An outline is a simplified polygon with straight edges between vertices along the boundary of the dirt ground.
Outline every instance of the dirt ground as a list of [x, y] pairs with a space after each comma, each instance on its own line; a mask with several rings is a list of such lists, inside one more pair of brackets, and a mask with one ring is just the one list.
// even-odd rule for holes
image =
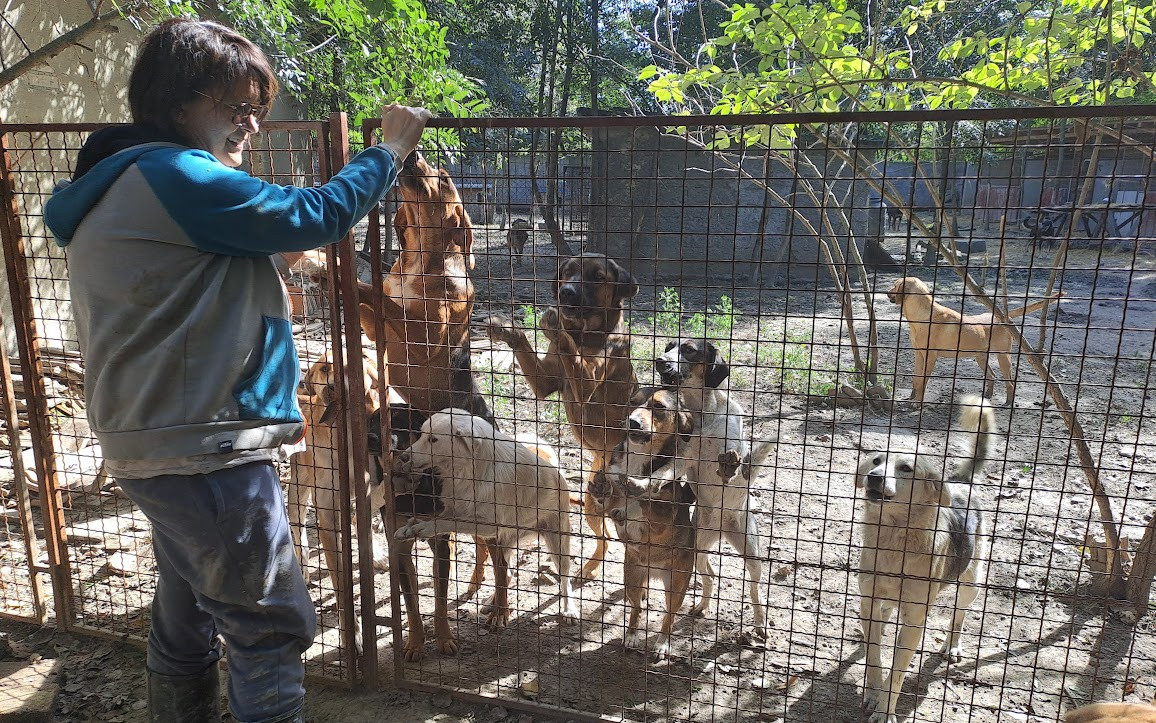
[[[685, 282], [675, 298], [664, 286], [644, 286], [629, 308], [640, 381], [651, 381], [654, 351], [680, 331], [718, 337], [732, 364], [731, 390], [748, 412], [755, 439], [778, 438], [772, 471], [753, 485], [765, 555], [763, 584], [771, 627], [767, 641], [752, 635], [750, 607], [742, 597], [744, 571], [727, 546], [720, 549], [721, 583], [706, 617], [677, 619], [671, 660], [659, 662], [625, 651], [620, 547], [614, 542], [600, 578], [578, 588], [583, 619], [578, 626], [560, 626], [555, 616], [557, 580], [544, 553], [529, 544], [516, 557], [512, 584], [515, 616], [506, 631], [488, 632], [477, 613], [490, 588], [450, 611], [462, 648], [455, 657], [436, 653], [430, 640], [423, 661], [396, 667], [407, 681], [501, 699], [542, 704], [632, 721], [861, 721], [863, 655], [858, 617], [856, 498], [851, 474], [863, 450], [914, 442], [944, 452], [958, 441], [947, 434], [953, 397], [982, 388], [974, 362], [941, 360], [922, 409], [899, 403], [892, 411], [835, 407], [814, 400], [853, 375], [852, 354], [832, 289], [755, 289], [724, 278]], [[1015, 357], [1018, 387], [1014, 404], [1005, 403], [1002, 382], [995, 389], [1001, 443], [973, 496], [995, 528], [987, 582], [964, 627], [962, 663], [950, 666], [935, 652], [948, 624], [945, 609], [937, 609], [908, 677], [899, 712], [914, 721], [1053, 721], [1076, 704], [1096, 700], [1147, 701], [1156, 696], [1156, 617], [1150, 610], [1135, 620], [1088, 593], [1091, 575], [1084, 558], [1086, 533], [1102, 537], [1093, 500], [1064, 425], [1024, 357]], [[1149, 256], [1073, 248], [1056, 286], [1068, 295], [1048, 321], [1045, 347], [1052, 370], [1073, 402], [1125, 536], [1136, 542], [1156, 509], [1156, 419], [1152, 416], [1156, 265]], [[123, 502], [105, 495], [73, 506], [68, 520], [81, 609], [90, 625], [142, 633], [152, 584], [146, 526]], [[536, 402], [505, 349], [477, 336], [473, 368], [502, 422], [558, 445], [573, 491], [579, 491], [584, 467], [557, 401]], [[512, 265], [497, 228], [477, 229], [478, 317], [491, 310], [516, 316], [549, 303], [556, 260], [545, 232], [533, 233], [534, 264]], [[485, 720], [501, 712], [486, 708], [424, 712], [428, 696], [400, 692], [355, 698], [328, 691], [310, 700], [310, 721], [356, 721], [359, 716], [412, 713], [416, 720]], [[880, 378], [902, 399], [910, 388], [912, 357], [906, 329], [883, 293], [900, 274], [890, 270], [873, 276], [870, 301], [878, 317]], [[1051, 252], [1031, 256], [1025, 239], [1007, 240], [1007, 281], [1013, 306], [1040, 297], [1048, 281]], [[314, 556], [309, 563], [326, 627], [309, 655], [312, 673], [338, 677], [344, 674], [333, 596]], [[111, 663], [96, 655], [107, 645], [71, 635], [64, 653], [83, 657], [86, 667], [139, 686], [139, 655], [115, 648]], [[962, 284], [948, 267], [910, 266], [907, 273], [924, 278], [944, 303], [959, 308]], [[461, 545], [451, 598], [463, 591], [473, 563], [471, 545]], [[389, 675], [395, 674], [393, 639], [383, 627], [378, 664]], [[378, 615], [391, 615], [388, 575], [376, 575]], [[661, 588], [652, 591], [648, 620], [652, 638], [662, 610]], [[580, 562], [594, 545], [577, 512], [570, 522], [581, 535]], [[865, 340], [866, 300], [856, 288], [855, 317]], [[996, 278], [997, 239], [990, 239], [987, 286]], [[1024, 334], [1037, 344], [1039, 315], [1030, 316]], [[61, 699], [88, 713], [81, 694], [66, 691]], [[906, 244], [902, 234], [892, 234], [885, 245], [898, 255]], [[124, 574], [110, 573], [109, 559], [129, 556]], [[429, 584], [420, 589], [427, 618], [433, 607]], [[19, 568], [12, 549], [3, 564]], [[982, 310], [969, 298], [967, 311]]]

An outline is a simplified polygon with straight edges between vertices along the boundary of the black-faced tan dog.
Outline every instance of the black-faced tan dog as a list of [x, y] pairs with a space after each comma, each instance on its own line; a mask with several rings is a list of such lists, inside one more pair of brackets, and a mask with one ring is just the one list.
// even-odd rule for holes
[[475, 535], [488, 541], [495, 570], [495, 594], [487, 624], [492, 630], [507, 626], [511, 612], [508, 597], [508, 565], [511, 552], [522, 538], [537, 534], [551, 554], [559, 575], [560, 612], [563, 622], [576, 622], [578, 613], [571, 596], [570, 562], [571, 538], [569, 515], [569, 491], [557, 464], [511, 436], [496, 430], [489, 422], [462, 409], [448, 408], [432, 415], [422, 427], [420, 438], [408, 449], [396, 455], [392, 472], [395, 493], [406, 494], [406, 481], [427, 470], [440, 478], [440, 514], [406, 525], [395, 532], [398, 540], [434, 537], [451, 533]]
[[[584, 451], [593, 457], [591, 472], [606, 469], [611, 453], [626, 434], [622, 425], [631, 408], [630, 400], [638, 385], [631, 359], [631, 338], [623, 322], [624, 302], [638, 294], [640, 288], [630, 273], [616, 262], [600, 254], [586, 253], [565, 259], [560, 266], [554, 284], [556, 304], [544, 311], [539, 324], [550, 345], [541, 358], [523, 331], [514, 327], [510, 319], [493, 315], [488, 321], [490, 340], [508, 344], [537, 399], [545, 399], [558, 391], [574, 434]], [[585, 519], [597, 538], [596, 549], [579, 574], [579, 579], [592, 579], [603, 561], [607, 547], [604, 522], [605, 513], [590, 495], [583, 496]]]
[[754, 613], [754, 634], [766, 636], [766, 615], [759, 588], [762, 576], [762, 544], [750, 500], [750, 485], [774, 450], [774, 441], [762, 441], [752, 450], [743, 431], [743, 410], [725, 389], [730, 369], [714, 343], [700, 339], [684, 339], [669, 344], [663, 354], [656, 359], [656, 368], [664, 384], [678, 390], [680, 403], [695, 421], [692, 436], [684, 455], [686, 467], [675, 471], [676, 475], [684, 473], [692, 485], [697, 501], [694, 516], [699, 552], [697, 569], [702, 576], [702, 595], [692, 614], [703, 614], [712, 598], [715, 575], [707, 555], [724, 539], [743, 557], [747, 575], [747, 590]]
[[644, 487], [625, 476], [597, 472], [588, 489], [606, 509], [625, 548], [624, 563], [624, 580], [625, 594], [630, 606], [628, 625], [624, 643], [628, 649], [645, 650], [645, 632], [641, 623], [642, 602], [647, 598], [650, 579], [660, 579], [665, 589], [665, 612], [658, 637], [652, 649], [656, 656], [663, 659], [669, 655], [671, 631], [676, 613], [681, 608], [691, 581], [696, 558], [695, 530], [691, 517], [691, 507], [695, 501], [693, 490], [684, 479], [664, 479], [654, 488]]
[[[959, 424], [968, 435], [966, 455], [948, 476], [943, 459], [931, 454], [888, 451], [874, 453], [859, 463], [855, 484], [865, 492], [866, 506], [861, 525], [863, 544], [859, 575], [861, 618], [866, 644], [866, 682], [863, 700], [871, 723], [896, 723], [896, 707], [908, 667], [921, 642], [930, 608], [945, 585], [957, 588], [952, 626], [942, 652], [952, 663], [961, 660], [959, 638], [967, 609], [973, 601], [984, 576], [986, 553], [985, 521], [974, 503], [971, 482], [984, 465], [993, 443], [994, 415], [978, 396], [963, 399]], [[880, 652], [882, 628], [898, 607], [900, 625], [888, 675], [884, 678]]]

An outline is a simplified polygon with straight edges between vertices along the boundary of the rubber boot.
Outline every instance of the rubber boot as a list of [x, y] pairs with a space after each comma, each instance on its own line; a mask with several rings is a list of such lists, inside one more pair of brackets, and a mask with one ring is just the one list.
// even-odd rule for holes
[[148, 670], [148, 712], [150, 723], [221, 723], [221, 703], [219, 678], [217, 665], [213, 664], [200, 673], [186, 676], [166, 676]]

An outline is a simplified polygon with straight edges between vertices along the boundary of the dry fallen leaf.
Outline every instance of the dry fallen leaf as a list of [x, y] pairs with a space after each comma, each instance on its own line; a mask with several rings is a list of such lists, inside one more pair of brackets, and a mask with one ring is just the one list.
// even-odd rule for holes
[[781, 692], [785, 692], [791, 688], [798, 680], [800, 676], [792, 674], [788, 677], [786, 681], [775, 687]]

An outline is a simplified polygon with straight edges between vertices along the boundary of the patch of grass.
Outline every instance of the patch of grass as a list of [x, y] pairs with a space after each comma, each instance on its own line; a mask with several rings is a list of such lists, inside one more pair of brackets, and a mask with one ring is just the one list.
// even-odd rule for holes
[[545, 338], [540, 329], [540, 321], [543, 311], [531, 304], [524, 304], [517, 308], [521, 319], [522, 326], [527, 330], [529, 339], [534, 348], [539, 351], [544, 351], [547, 345]]
[[654, 368], [654, 363], [656, 356], [656, 339], [653, 335], [645, 334], [640, 334], [632, 337], [631, 354], [631, 361], [640, 385], [651, 385], [655, 383], [656, 375]]
[[664, 287], [658, 297], [658, 309], [652, 319], [654, 334], [672, 337], [687, 337], [708, 338], [714, 340], [730, 340], [737, 320], [743, 313], [735, 308], [731, 297], [725, 295], [721, 296], [718, 303], [704, 312], [697, 312], [687, 315], [678, 290], [672, 287]]
[[768, 328], [769, 325], [761, 325], [756, 352], [756, 365], [761, 379], [782, 392], [823, 395], [828, 393], [834, 386], [837, 380], [837, 371], [816, 359], [812, 336], [809, 332], [778, 328]]
[[479, 381], [480, 392], [485, 396], [495, 417], [500, 420], [513, 418], [514, 409], [514, 376], [512, 370], [506, 371], [495, 370], [486, 355], [474, 367], [475, 376]]
[[656, 334], [663, 334], [669, 336], [678, 336], [680, 331], [680, 325], [683, 312], [683, 307], [678, 290], [672, 287], [664, 287], [659, 295], [657, 304], [658, 308], [652, 320], [653, 327]]

